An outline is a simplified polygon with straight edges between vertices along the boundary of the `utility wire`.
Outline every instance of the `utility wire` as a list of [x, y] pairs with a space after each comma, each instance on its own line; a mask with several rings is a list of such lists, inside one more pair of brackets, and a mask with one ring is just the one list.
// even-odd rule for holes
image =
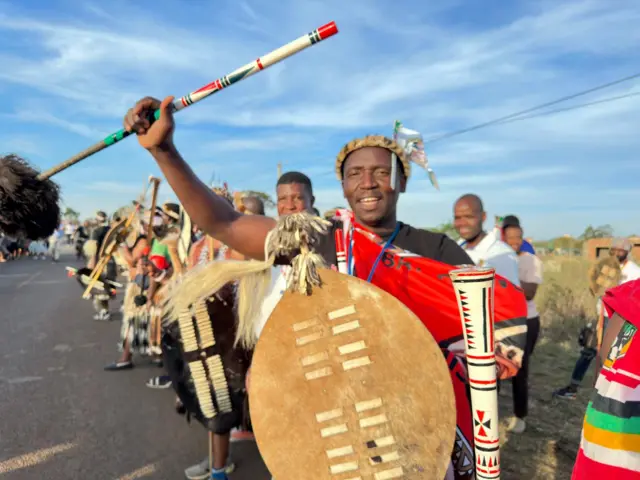
[[638, 78], [640, 78], [640, 72], [636, 74], [583, 91], [570, 95], [530, 108], [505, 116], [486, 122], [463, 129], [440, 135], [424, 142], [430, 144], [459, 135], [504, 122], [547, 107], [551, 106], [582, 96], [625, 82]]
[[496, 125], [503, 125], [523, 120], [540, 117], [563, 112], [585, 108], [595, 105], [607, 103], [619, 100], [636, 96], [640, 96], [640, 92], [632, 92], [627, 94], [613, 97], [610, 97], [596, 101], [576, 105], [569, 107], [560, 108], [538, 113], [534, 113], [500, 122]]

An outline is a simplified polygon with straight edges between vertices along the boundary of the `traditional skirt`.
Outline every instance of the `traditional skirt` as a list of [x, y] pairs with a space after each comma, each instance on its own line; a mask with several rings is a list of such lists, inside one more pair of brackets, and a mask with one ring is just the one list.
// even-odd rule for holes
[[123, 318], [120, 337], [119, 350], [122, 351], [127, 343], [129, 344], [131, 353], [145, 355], [149, 355], [150, 342], [149, 335], [150, 315], [147, 305], [141, 306], [137, 306], [135, 302], [136, 297], [141, 294], [141, 289], [137, 284], [130, 282], [127, 286], [124, 304]]
[[[191, 313], [187, 312], [180, 320], [168, 323], [164, 331], [162, 341], [164, 364], [172, 380], [173, 387], [188, 413], [214, 433], [225, 434], [235, 427], [250, 429], [247, 398], [245, 384], [246, 374], [251, 362], [251, 353], [241, 348], [234, 348], [235, 332], [235, 315], [232, 301], [224, 301], [217, 295], [196, 304]], [[189, 338], [184, 336], [184, 332], [198, 345], [189, 347]], [[204, 325], [202, 315], [208, 316], [208, 327]], [[210, 341], [203, 340], [212, 336], [215, 341]], [[231, 298], [228, 294], [221, 298]]]

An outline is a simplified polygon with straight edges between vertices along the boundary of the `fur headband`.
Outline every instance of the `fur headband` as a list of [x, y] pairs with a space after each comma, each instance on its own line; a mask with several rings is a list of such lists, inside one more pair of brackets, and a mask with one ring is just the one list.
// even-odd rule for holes
[[402, 164], [405, 176], [408, 179], [411, 173], [411, 166], [405, 155], [404, 151], [400, 145], [394, 140], [384, 136], [378, 135], [369, 135], [362, 138], [353, 140], [345, 145], [341, 150], [336, 159], [336, 173], [338, 180], [343, 181], [343, 176], [342, 167], [348, 156], [355, 151], [367, 147], [379, 147], [387, 150], [398, 158]]

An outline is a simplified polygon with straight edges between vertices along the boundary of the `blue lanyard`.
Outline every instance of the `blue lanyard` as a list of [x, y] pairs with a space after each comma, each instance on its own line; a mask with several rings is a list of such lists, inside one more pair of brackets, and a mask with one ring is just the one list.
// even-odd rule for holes
[[[367, 280], [370, 284], [378, 265], [382, 258], [386, 250], [391, 246], [393, 242], [396, 238], [399, 233], [402, 224], [398, 222], [392, 234], [382, 247], [381, 251], [376, 259], [368, 276]], [[352, 253], [353, 239], [353, 234], [347, 252], [347, 266], [349, 275], [353, 275]]]

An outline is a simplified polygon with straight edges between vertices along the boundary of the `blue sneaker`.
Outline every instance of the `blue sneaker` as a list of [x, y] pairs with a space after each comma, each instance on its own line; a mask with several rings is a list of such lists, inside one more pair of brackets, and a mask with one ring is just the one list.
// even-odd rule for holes
[[217, 470], [213, 469], [211, 475], [211, 480], [229, 480], [227, 475], [225, 469]]

